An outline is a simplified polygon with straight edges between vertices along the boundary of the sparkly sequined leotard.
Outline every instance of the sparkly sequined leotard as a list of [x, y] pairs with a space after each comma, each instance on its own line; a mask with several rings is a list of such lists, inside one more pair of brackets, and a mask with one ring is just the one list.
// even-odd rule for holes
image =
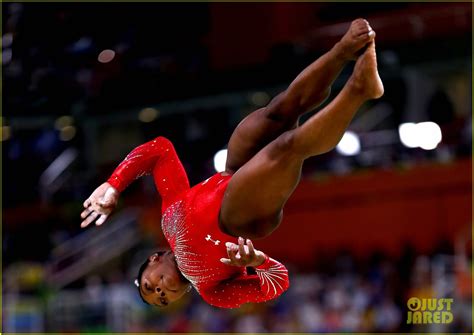
[[171, 142], [162, 136], [135, 148], [117, 168], [107, 181], [121, 193], [135, 178], [152, 173], [157, 188], [162, 198], [162, 229], [174, 253], [179, 270], [189, 280], [205, 301], [212, 305], [229, 308], [237, 307], [246, 302], [263, 302], [277, 297], [289, 287], [288, 270], [280, 263], [268, 256], [264, 263], [254, 269], [255, 274], [248, 273], [246, 268], [226, 265], [220, 262], [220, 258], [228, 258], [225, 242], [236, 242], [236, 238], [222, 232], [218, 226], [218, 216], [223, 196], [231, 175], [216, 174], [190, 189], [187, 176]]

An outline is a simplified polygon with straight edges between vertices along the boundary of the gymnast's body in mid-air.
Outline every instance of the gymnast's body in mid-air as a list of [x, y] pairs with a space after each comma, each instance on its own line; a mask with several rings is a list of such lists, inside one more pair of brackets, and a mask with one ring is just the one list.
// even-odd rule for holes
[[[286, 90], [278, 95], [266, 106], [248, 115], [237, 127], [230, 138], [225, 172], [217, 174], [191, 188], [184, 170], [170, 141], [161, 136], [134, 149], [118, 167], [107, 182], [98, 187], [84, 203], [82, 228], [94, 222], [97, 226], [103, 224], [117, 203], [119, 194], [135, 179], [145, 174], [152, 174], [162, 201], [162, 230], [172, 250], [156, 253], [150, 256], [140, 270], [136, 284], [143, 300], [152, 305], [164, 306], [178, 299], [193, 286], [207, 303], [221, 307], [232, 308], [248, 302], [260, 302], [275, 298], [289, 287], [288, 272], [282, 264], [255, 249], [250, 239], [266, 237], [278, 226], [282, 218], [283, 207], [299, 182], [303, 162], [306, 158], [324, 153], [334, 148], [341, 138], [355, 113], [366, 100], [379, 98], [383, 93], [383, 85], [378, 74], [375, 49], [375, 33], [365, 19], [354, 20], [348, 31], [332, 49], [302, 71]], [[334, 100], [303, 124], [298, 124], [299, 117], [317, 107], [328, 97], [331, 85], [344, 66], [351, 60], [356, 61], [352, 76]]]

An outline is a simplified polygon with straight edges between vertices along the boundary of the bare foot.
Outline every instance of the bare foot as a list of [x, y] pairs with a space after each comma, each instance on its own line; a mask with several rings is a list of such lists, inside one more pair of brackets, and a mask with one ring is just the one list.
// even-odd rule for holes
[[358, 58], [363, 52], [366, 45], [375, 38], [375, 33], [370, 26], [367, 20], [359, 18], [353, 21], [350, 27], [346, 33], [337, 45], [337, 47], [342, 57], [347, 60], [354, 60]]
[[365, 51], [358, 59], [355, 65], [353, 73], [349, 81], [355, 94], [359, 94], [368, 99], [376, 99], [381, 97], [384, 92], [383, 84], [377, 70], [377, 63], [375, 47], [375, 41], [370, 42]]

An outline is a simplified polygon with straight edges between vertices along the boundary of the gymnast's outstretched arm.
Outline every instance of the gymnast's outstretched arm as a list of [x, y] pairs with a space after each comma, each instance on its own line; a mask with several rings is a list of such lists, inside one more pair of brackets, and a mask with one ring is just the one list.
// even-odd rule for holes
[[131, 182], [144, 175], [153, 174], [155, 184], [162, 199], [162, 208], [165, 209], [171, 204], [176, 196], [189, 188], [189, 182], [185, 171], [171, 142], [167, 139], [163, 137], [158, 137], [153, 140], [139, 146], [130, 152], [124, 160], [120, 163], [106, 183], [99, 186], [84, 203], [84, 210], [81, 215], [84, 220], [80, 227], [85, 227], [95, 221], [96, 225], [101, 225], [107, 218], [115, 207], [117, 203], [119, 195]]

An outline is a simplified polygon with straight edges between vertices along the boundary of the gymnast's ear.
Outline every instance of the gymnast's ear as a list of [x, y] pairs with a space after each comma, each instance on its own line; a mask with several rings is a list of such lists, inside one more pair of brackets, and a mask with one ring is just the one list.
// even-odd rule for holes
[[160, 250], [156, 252], [155, 253], [148, 257], [149, 262], [154, 262], [159, 261], [166, 253], [167, 255], [167, 251], [163, 250]]
[[161, 255], [159, 253], [155, 253], [148, 257], [149, 262], [154, 262], [159, 261]]

